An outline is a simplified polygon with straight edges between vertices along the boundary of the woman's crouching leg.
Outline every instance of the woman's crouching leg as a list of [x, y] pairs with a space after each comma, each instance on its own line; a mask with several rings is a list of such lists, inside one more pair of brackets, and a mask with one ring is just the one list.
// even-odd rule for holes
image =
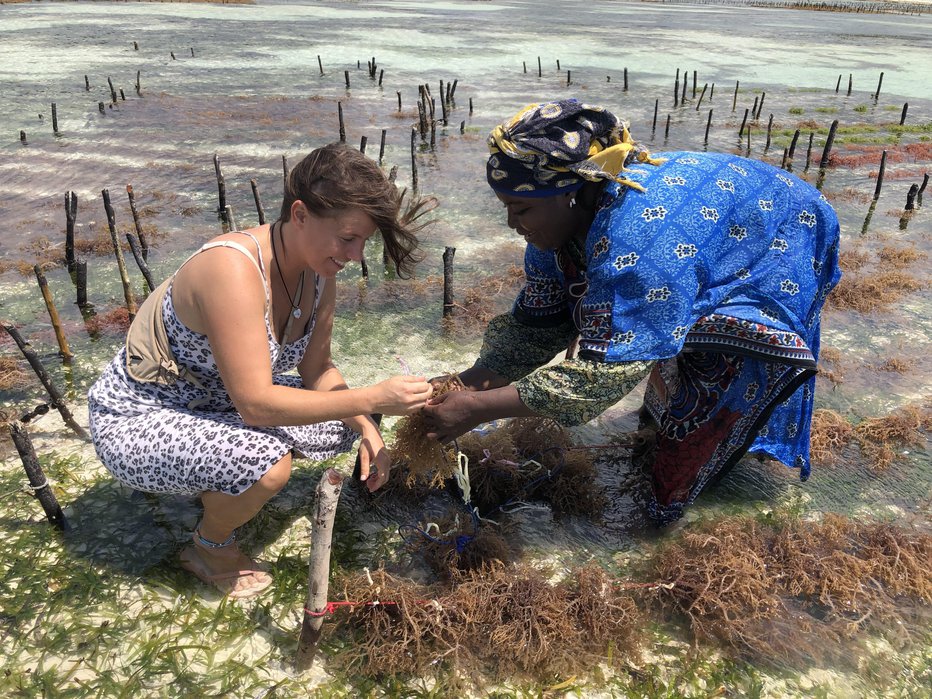
[[292, 462], [291, 454], [287, 453], [256, 482], [242, 493], [235, 495], [219, 492], [205, 492], [201, 494], [204, 511], [202, 521], [194, 533], [192, 545], [182, 552], [182, 566], [194, 573], [203, 581], [215, 584], [220, 590], [234, 597], [251, 597], [272, 584], [272, 578], [258, 564], [240, 551], [235, 540], [235, 530], [255, 517], [270, 499], [284, 488], [290, 477]]

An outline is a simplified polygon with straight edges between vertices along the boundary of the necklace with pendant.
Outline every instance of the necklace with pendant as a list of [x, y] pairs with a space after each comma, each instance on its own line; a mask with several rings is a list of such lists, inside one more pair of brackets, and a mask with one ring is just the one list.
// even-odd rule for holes
[[[298, 298], [294, 299], [289, 291], [279, 264], [278, 255], [276, 251], [275, 240], [275, 224], [273, 224], [270, 233], [273, 260], [283, 287], [287, 296], [292, 309], [291, 314], [294, 319], [300, 319], [302, 312], [300, 307], [301, 297], [303, 294], [303, 283], [304, 272], [302, 272], [301, 279], [299, 279], [296, 291]], [[282, 227], [279, 220], [275, 222], [279, 224], [278, 231], [281, 237]]]

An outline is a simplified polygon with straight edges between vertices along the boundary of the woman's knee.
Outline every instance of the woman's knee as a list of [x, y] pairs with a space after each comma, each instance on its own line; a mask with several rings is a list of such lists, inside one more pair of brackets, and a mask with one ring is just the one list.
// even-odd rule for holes
[[283, 489], [290, 479], [292, 464], [292, 459], [290, 453], [282, 457], [282, 459], [275, 464], [261, 477], [257, 483], [261, 488], [274, 494]]

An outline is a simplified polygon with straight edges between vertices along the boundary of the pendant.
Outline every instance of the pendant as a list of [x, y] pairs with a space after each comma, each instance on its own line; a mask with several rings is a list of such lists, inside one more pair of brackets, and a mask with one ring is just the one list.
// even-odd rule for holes
[[295, 319], [299, 319], [302, 315], [302, 310], [299, 308], [294, 308], [293, 312], [292, 314]]

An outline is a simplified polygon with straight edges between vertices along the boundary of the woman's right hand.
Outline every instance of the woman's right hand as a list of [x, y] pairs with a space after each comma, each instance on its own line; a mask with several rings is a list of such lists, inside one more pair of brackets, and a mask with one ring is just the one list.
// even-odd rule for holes
[[398, 375], [377, 384], [373, 388], [375, 392], [375, 408], [373, 412], [389, 415], [406, 415], [414, 412], [423, 407], [432, 394], [433, 388], [425, 378], [406, 375]]

